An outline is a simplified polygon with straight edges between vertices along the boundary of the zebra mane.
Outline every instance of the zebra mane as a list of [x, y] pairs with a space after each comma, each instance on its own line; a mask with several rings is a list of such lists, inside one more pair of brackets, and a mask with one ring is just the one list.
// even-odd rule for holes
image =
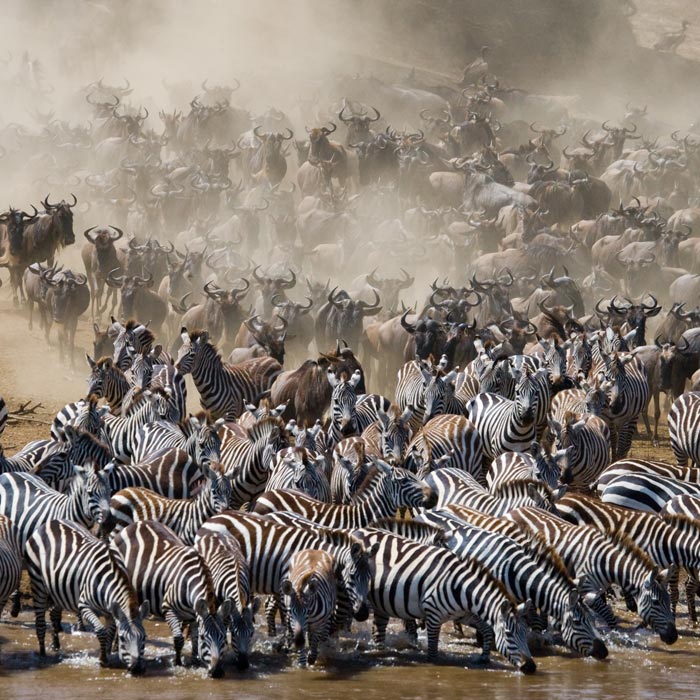
[[506, 494], [512, 493], [514, 491], [518, 492], [522, 490], [527, 491], [528, 486], [532, 486], [538, 490], [542, 489], [547, 498], [551, 500], [552, 494], [552, 489], [544, 482], [537, 479], [527, 478], [523, 478], [515, 480], [510, 480], [500, 484], [491, 491], [491, 495], [498, 497], [502, 497]]
[[196, 329], [188, 333], [191, 342], [195, 342], [200, 339], [204, 342], [208, 344], [216, 350], [214, 344], [209, 341], [209, 334], [207, 330], [203, 329]]
[[607, 534], [606, 537], [612, 541], [615, 545], [624, 549], [633, 555], [638, 557], [647, 567], [656, 571], [658, 567], [653, 562], [649, 556], [628, 537], [625, 533], [620, 530], [615, 531], [615, 532]]
[[116, 364], [111, 356], [102, 356], [96, 363], [100, 369], [104, 369], [104, 367], [107, 362], [111, 363], [111, 370], [115, 370], [117, 374], [124, 375], [124, 373]]
[[270, 432], [271, 428], [276, 427], [278, 428], [281, 434], [283, 434], [285, 422], [277, 416], [266, 415], [261, 418], [253, 425], [247, 429], [249, 439], [254, 442], [259, 438], [264, 436]]
[[350, 547], [354, 544], [362, 544], [360, 540], [353, 536], [350, 532], [342, 530], [323, 527], [313, 528], [313, 533], [318, 535], [331, 544], [340, 547]]
[[664, 513], [662, 520], [666, 523], [685, 532], [691, 532], [700, 536], [700, 521], [688, 515], [680, 513]]
[[358, 503], [357, 499], [362, 500], [362, 494], [370, 490], [380, 473], [376, 466], [371, 465], [364, 479], [360, 484], [353, 495], [352, 503]]
[[558, 553], [544, 538], [540, 533], [534, 533], [536, 537], [530, 537], [524, 547], [525, 551], [531, 556], [539, 561], [546, 560], [551, 566], [562, 581], [569, 585], [572, 583], [571, 577], [563, 561]]

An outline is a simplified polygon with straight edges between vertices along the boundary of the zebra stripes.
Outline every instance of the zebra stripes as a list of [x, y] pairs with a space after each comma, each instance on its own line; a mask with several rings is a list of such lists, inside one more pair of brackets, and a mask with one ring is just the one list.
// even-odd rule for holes
[[668, 415], [668, 429], [672, 448], [678, 465], [682, 467], [687, 466], [689, 458], [694, 467], [700, 467], [700, 433], [697, 428], [700, 423], [700, 392], [686, 392], [677, 398], [673, 403]]
[[271, 358], [264, 358], [233, 366], [224, 363], [215, 347], [209, 341], [209, 334], [205, 331], [197, 331], [190, 333], [183, 327], [181, 334], [183, 343], [179, 351], [175, 367], [182, 375], [190, 374], [199, 393], [202, 408], [210, 413], [214, 419], [224, 418], [228, 421], [233, 421], [240, 417], [245, 409], [245, 404], [255, 402], [260, 394], [270, 389], [275, 377], [281, 372], [281, 365]]
[[6, 426], [7, 421], [9, 413], [4, 397], [0, 396], [0, 435], [1, 437]]
[[362, 378], [361, 372], [357, 369], [349, 379], [345, 372], [338, 379], [332, 369], [328, 369], [327, 377], [332, 389], [330, 404], [330, 424], [327, 431], [328, 444], [331, 448], [338, 444], [343, 438], [360, 432], [356, 405], [357, 399], [355, 390]]
[[186, 544], [193, 544], [198, 530], [208, 518], [223, 511], [228, 507], [231, 496], [231, 485], [228, 477], [206, 467], [201, 467], [205, 478], [196, 496], [182, 500], [170, 499], [142, 488], [134, 487], [122, 490], [113, 495], [110, 502], [110, 508], [114, 531], [118, 532], [132, 522], [153, 520], [167, 526]]
[[9, 518], [0, 514], [0, 616], [8, 600], [15, 591], [19, 590], [22, 567], [22, 551], [19, 533]]
[[131, 385], [121, 369], [115, 365], [111, 358], [102, 358], [96, 361], [86, 354], [87, 359], [91, 372], [88, 382], [87, 394], [100, 398], [104, 398], [108, 405], [112, 414], [116, 416], [121, 415], [123, 400], [130, 390]]
[[409, 406], [402, 412], [397, 406], [393, 405], [386, 410], [379, 410], [378, 419], [371, 424], [363, 431], [361, 436], [366, 446], [366, 453], [386, 460], [392, 459], [397, 461], [401, 460], [412, 437], [410, 423], [413, 413], [413, 407]]
[[343, 529], [364, 527], [373, 521], [394, 515], [399, 507], [417, 508], [431, 504], [432, 495], [430, 489], [412, 474], [400, 468], [392, 467], [377, 460], [363, 486], [356, 492], [353, 505], [335, 505], [314, 500], [298, 492], [286, 490], [267, 492], [258, 498], [253, 507], [253, 512], [260, 515], [280, 511], [287, 511], [298, 514], [324, 527]]
[[617, 477], [606, 484], [600, 491], [602, 502], [635, 510], [659, 513], [668, 501], [675, 496], [685, 495], [700, 496], [700, 485], [681, 481], [653, 474], [632, 472]]
[[527, 646], [525, 626], [517, 613], [516, 602], [485, 567], [473, 560], [465, 563], [447, 549], [425, 545], [372, 528], [355, 531], [369, 545], [378, 545], [368, 595], [374, 611], [373, 637], [377, 644], [383, 645], [389, 618], [394, 617], [410, 621], [417, 619], [425, 621], [428, 638], [428, 659], [437, 658], [440, 628], [445, 621], [469, 618], [483, 634], [483, 657], [488, 659], [493, 640], [499, 652], [511, 663], [525, 673], [532, 673], [537, 669]]
[[537, 443], [533, 442], [529, 453], [515, 452], [507, 452], [500, 455], [492, 462], [485, 476], [486, 483], [490, 489], [494, 489], [509, 481], [525, 479], [539, 480], [547, 484], [551, 488], [557, 488], [560, 476], [567, 463], [569, 449], [559, 450], [555, 454], [550, 454]]
[[96, 437], [102, 438], [103, 424], [103, 416], [109, 411], [108, 407], [97, 407], [98, 397], [91, 393], [86, 400], [70, 403], [63, 407], [53, 419], [50, 430], [51, 438], [58, 442], [64, 440], [66, 425], [70, 425], [77, 429], [90, 433]]
[[644, 622], [651, 626], [665, 643], [673, 644], [678, 637], [671, 609], [669, 595], [657, 578], [657, 571], [650, 559], [625, 536], [617, 533], [608, 538], [589, 526], [574, 526], [535, 508], [519, 508], [508, 513], [506, 517], [525, 529], [542, 534], [548, 543], [555, 548], [570, 571], [586, 575], [584, 590], [605, 591], [613, 583], [620, 585], [624, 591], [637, 599], [638, 613]]
[[[286, 577], [282, 584], [283, 602], [287, 617], [287, 623], [294, 645], [298, 651], [298, 662], [300, 666], [305, 666], [307, 662], [313, 666], [317, 657], [319, 644], [328, 638], [336, 605], [336, 592], [335, 559], [327, 551], [306, 549], [297, 552], [291, 556]], [[308, 637], [308, 654], [306, 648], [306, 637]]]
[[155, 522], [134, 522], [114, 536], [113, 543], [121, 553], [132, 585], [140, 601], [149, 603], [152, 614], [166, 621], [172, 632], [176, 666], [182, 665], [181, 653], [184, 646], [182, 622], [190, 622], [193, 659], [201, 658], [208, 666], [210, 676], [219, 677], [223, 675], [222, 660], [226, 639], [224, 619], [230, 612], [230, 603], [225, 602], [217, 609], [210, 574], [202, 558], [195, 549], [186, 545], [165, 525]]
[[700, 469], [676, 466], [663, 462], [628, 458], [611, 464], [600, 476], [597, 481], [597, 487], [599, 491], [614, 479], [620, 476], [632, 473], [641, 473], [652, 474], [676, 480], [700, 485]]
[[[147, 602], [139, 606], [124, 563], [118, 553], [103, 541], [94, 537], [83, 527], [67, 520], [57, 519], [38, 525], [27, 541], [25, 551], [33, 602], [40, 656], [45, 656], [46, 608], [52, 604], [51, 617], [53, 625], [53, 648], [59, 650], [60, 615], [62, 610], [67, 610], [78, 614], [84, 625], [91, 625], [100, 643], [100, 661], [104, 666], [116, 631], [118, 642], [119, 658], [133, 674], [142, 671], [145, 637], [142, 621], [149, 613], [149, 606]], [[107, 618], [106, 626], [100, 621], [100, 617]]]
[[284, 489], [294, 489], [316, 500], [331, 503], [331, 486], [325, 472], [325, 457], [316, 453], [311, 453], [303, 447], [290, 447], [282, 450], [276, 454], [273, 460], [265, 491]]

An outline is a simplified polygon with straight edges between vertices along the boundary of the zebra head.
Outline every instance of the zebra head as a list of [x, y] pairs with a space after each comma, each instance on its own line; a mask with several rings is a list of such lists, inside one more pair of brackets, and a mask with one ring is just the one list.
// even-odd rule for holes
[[351, 435], [357, 433], [357, 421], [356, 404], [357, 398], [355, 390], [361, 380], [362, 376], [358, 368], [349, 379], [346, 373], [341, 373], [340, 379], [336, 377], [335, 373], [329, 369], [327, 376], [332, 388], [331, 403], [330, 407], [332, 424], [338, 429], [341, 435]]
[[285, 579], [282, 583], [281, 589], [288, 615], [288, 624], [291, 630], [294, 646], [298, 649], [304, 648], [306, 641], [306, 634], [308, 630], [308, 610], [313, 604], [313, 600], [318, 591], [318, 583], [313, 577], [309, 577], [297, 591], [291, 580]]
[[500, 605], [497, 615], [497, 619], [494, 628], [496, 648], [509, 662], [518, 667], [523, 673], [530, 674], [536, 672], [536, 665], [531, 656], [527, 641], [527, 628], [523, 619], [527, 613], [527, 604], [515, 606], [507, 598]]
[[394, 460], [398, 463], [402, 458], [405, 450], [412, 437], [412, 431], [410, 427], [410, 421], [414, 412], [414, 406], [408, 405], [400, 415], [394, 406], [388, 415], [380, 406], [378, 413], [380, 424], [380, 441], [383, 458]]
[[220, 462], [221, 446], [222, 442], [218, 432], [225, 422], [225, 419], [220, 418], [212, 425], [202, 421], [194, 434], [195, 446], [195, 460], [200, 464], [208, 464], [212, 462]]
[[111, 358], [102, 358], [97, 361], [93, 360], [86, 352], [86, 358], [91, 371], [88, 381], [87, 396], [93, 395], [98, 398], [103, 398], [105, 395], [105, 387], [113, 373], [115, 376], [124, 375], [119, 369], [115, 367]]
[[606, 659], [608, 652], [606, 646], [596, 633], [592, 618], [587, 609], [582, 603], [578, 593], [575, 589], [570, 592], [569, 598], [561, 619], [561, 632], [564, 643], [578, 653], [584, 656], [591, 656], [599, 660]]
[[228, 626], [231, 637], [231, 645], [236, 657], [236, 664], [238, 669], [242, 671], [249, 667], [249, 658], [250, 647], [254, 631], [254, 616], [258, 612], [260, 605], [260, 599], [256, 597], [243, 607], [242, 611], [238, 611], [235, 606], [231, 602], [231, 612], [228, 618]]
[[223, 659], [226, 643], [226, 632], [224, 621], [231, 613], [231, 601], [225, 600], [217, 610], [210, 609], [209, 605], [205, 599], [200, 598], [195, 605], [195, 609], [199, 639], [199, 655], [208, 668], [209, 677], [219, 678], [223, 676]]
[[373, 463], [379, 473], [379, 478], [383, 480], [387, 495], [391, 501], [394, 509], [402, 508], [417, 509], [423, 507], [429, 508], [435, 506], [437, 502], [437, 497], [434, 491], [424, 482], [415, 475], [406, 469], [392, 466], [380, 460], [373, 458]]
[[423, 393], [425, 406], [423, 420], [424, 424], [436, 416], [444, 414], [448, 400], [454, 392], [454, 382], [457, 376], [457, 372], [453, 370], [447, 374], [443, 374], [442, 370], [442, 366], [439, 365], [431, 371], [421, 367], [421, 372], [423, 376]]
[[120, 661], [125, 664], [128, 671], [133, 674], [138, 674], [144, 672], [144, 652], [146, 636], [143, 626], [143, 621], [150, 613], [150, 605], [147, 600], [128, 616], [118, 603], [114, 603], [111, 610], [116, 626], [118, 645], [118, 653]]
[[[532, 442], [530, 453], [534, 459], [535, 463], [533, 473], [533, 477], [545, 483], [551, 488], [556, 488], [561, 480], [561, 476], [568, 467], [568, 459], [572, 448], [560, 449], [552, 453], [547, 452], [538, 442]], [[549, 423], [551, 428], [552, 422]]]
[[367, 550], [361, 542], [341, 531], [333, 531], [333, 536], [339, 540], [340, 547], [336, 554], [336, 579], [339, 587], [349, 600], [354, 618], [360, 622], [369, 619], [369, 609], [367, 605], [367, 597], [372, 574], [373, 560], [379, 548], [377, 542]]
[[196, 331], [189, 334], [185, 327], [181, 327], [181, 334], [182, 344], [178, 352], [175, 367], [180, 374], [184, 375], [192, 372], [196, 357], [209, 343], [209, 335], [207, 331]]
[[658, 578], [656, 573], [652, 571], [642, 585], [637, 594], [637, 603], [638, 613], [644, 622], [651, 626], [665, 644], [672, 644], [678, 639], [674, 616], [671, 609], [669, 593]]
[[[206, 494], [210, 507], [214, 514], [219, 514], [228, 508], [232, 495], [232, 485], [231, 478], [219, 471], [212, 468], [208, 465], [200, 464], [200, 468], [206, 480], [202, 488], [202, 492]], [[222, 469], [224, 465], [219, 465]]]
[[516, 379], [515, 394], [515, 402], [516, 412], [520, 420], [525, 423], [534, 421], [537, 408], [538, 394], [536, 382], [537, 375], [541, 372], [546, 373], [546, 370], [540, 369], [534, 375], [528, 365], [523, 363], [521, 367], [517, 367], [512, 371]]
[[612, 383], [606, 380], [604, 373], [600, 372], [593, 383], [589, 383], [584, 380], [581, 383], [581, 388], [586, 392], [585, 397], [586, 408], [588, 412], [599, 417], [608, 404], [608, 392], [612, 387]]
[[102, 471], [97, 471], [92, 467], [86, 467], [77, 465], [73, 468], [76, 476], [71, 487], [80, 493], [82, 511], [93, 521], [104, 528], [111, 517], [110, 504], [111, 491], [108, 478]]
[[635, 358], [632, 354], [623, 356], [617, 353], [613, 355], [605, 358], [605, 379], [609, 384], [609, 388], [607, 393], [610, 411], [613, 413], [619, 413], [625, 409], [625, 402], [624, 397], [626, 382], [626, 365], [635, 360]]

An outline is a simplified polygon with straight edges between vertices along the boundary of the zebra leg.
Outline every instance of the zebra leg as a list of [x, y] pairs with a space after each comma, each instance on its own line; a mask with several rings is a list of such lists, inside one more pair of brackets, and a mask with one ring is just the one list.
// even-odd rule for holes
[[700, 583], [698, 580], [697, 570], [693, 568], [688, 570], [688, 577], [685, 584], [685, 588], [688, 611], [689, 617], [693, 624], [697, 624], [697, 614], [695, 602], [695, 597], [700, 587]]
[[476, 628], [477, 632], [481, 635], [481, 644], [482, 650], [480, 658], [480, 662], [486, 664], [490, 663], [490, 657], [491, 651], [495, 645], [495, 634], [493, 628], [485, 621], [480, 618], [474, 617], [472, 623]]
[[107, 656], [108, 650], [111, 645], [108, 628], [103, 625], [98, 615], [90, 608], [83, 604], [79, 604], [79, 616], [85, 624], [91, 625], [98, 639], [100, 646], [100, 664], [103, 666], [107, 665]]
[[417, 635], [418, 626], [416, 620], [404, 620], [404, 628], [407, 635], [409, 639], [409, 643], [416, 648], [418, 645], [418, 633]]
[[46, 610], [48, 602], [48, 596], [46, 591], [43, 586], [35, 585], [35, 581], [32, 579], [32, 596], [35, 615], [35, 627], [39, 648], [39, 654], [42, 658], [46, 656], [45, 642], [46, 628]]
[[10, 613], [11, 617], [16, 618], [19, 614], [21, 610], [20, 591], [18, 588], [17, 590], [13, 591], [10, 597], [11, 604], [11, 608]]
[[427, 649], [428, 660], [433, 662], [437, 660], [439, 639], [441, 627], [442, 625], [440, 620], [430, 615], [426, 617], [426, 624], [428, 648]]
[[389, 617], [382, 614], [375, 610], [374, 614], [372, 630], [372, 638], [375, 645], [379, 648], [384, 648], [386, 639], [386, 631], [389, 621]]
[[277, 632], [275, 619], [279, 608], [279, 596], [275, 595], [271, 595], [266, 598], [265, 605], [265, 616], [267, 624], [267, 630], [268, 636], [273, 637], [277, 636]]
[[618, 459], [622, 459], [626, 458], [631, 447], [632, 439], [636, 425], [636, 421], [629, 421], [623, 425], [618, 435]]
[[637, 603], [635, 598], [633, 594], [627, 590], [623, 588], [622, 593], [628, 611], [635, 613], [637, 612]]
[[198, 652], [199, 634], [199, 624], [196, 618], [189, 623], [189, 631], [192, 656], [192, 665], [198, 665], [200, 661]]
[[59, 634], [62, 630], [61, 624], [62, 616], [62, 608], [55, 606], [50, 609], [50, 618], [52, 626], [52, 650], [56, 651], [60, 650], [60, 643]]
[[175, 653], [175, 666], [182, 666], [182, 650], [184, 646], [184, 636], [182, 630], [182, 622], [173, 611], [167, 611], [165, 615], [165, 619], [171, 630], [173, 637], [173, 645]]
[[[675, 617], [679, 598], [679, 589], [680, 567], [672, 567], [666, 580], [668, 585], [672, 612]], [[686, 583], [686, 592], [687, 590], [687, 581]]]
[[614, 613], [606, 601], [604, 591], [596, 595], [590, 600], [587, 599], [587, 603], [590, 608], [597, 616], [603, 620], [608, 627], [613, 628], [617, 627], [618, 622]]

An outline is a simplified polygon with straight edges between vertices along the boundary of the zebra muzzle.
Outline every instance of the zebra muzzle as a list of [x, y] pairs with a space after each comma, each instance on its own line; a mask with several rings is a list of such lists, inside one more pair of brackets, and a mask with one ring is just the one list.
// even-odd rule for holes
[[597, 660], [602, 660], [608, 657], [608, 651], [606, 646], [602, 640], [596, 638], [593, 642], [592, 649], [590, 655]]

